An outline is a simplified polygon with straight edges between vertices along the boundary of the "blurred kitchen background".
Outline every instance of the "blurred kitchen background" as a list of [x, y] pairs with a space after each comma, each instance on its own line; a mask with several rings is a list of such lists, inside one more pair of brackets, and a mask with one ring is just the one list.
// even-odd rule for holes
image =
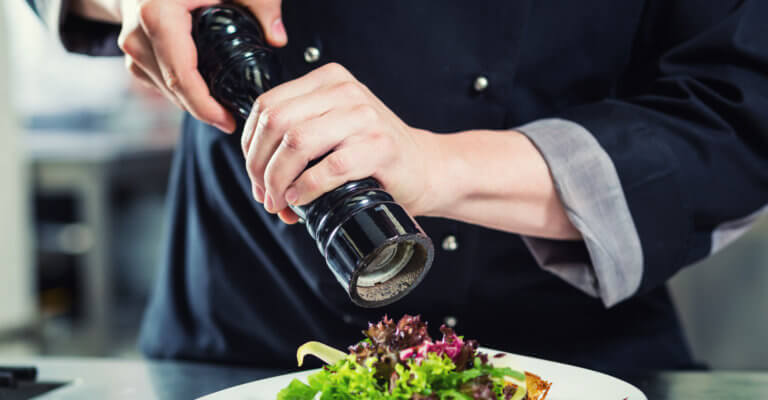
[[[21, 0], [2, 0], [0, 18], [0, 220], [0, 358], [12, 355], [58, 355], [140, 357], [134, 346], [141, 316], [153, 283], [161, 245], [164, 194], [172, 150], [179, 130], [180, 113], [158, 96], [139, 87], [124, 70], [122, 59], [94, 58], [66, 54]], [[764, 219], [752, 231], [714, 257], [679, 274], [670, 283], [696, 357], [715, 368], [742, 369], [768, 368], [768, 220]]]
[[0, 340], [0, 354], [29, 354], [137, 356], [134, 343], [141, 315], [151, 287], [160, 250], [164, 194], [172, 151], [179, 132], [180, 112], [163, 99], [130, 79], [120, 58], [92, 58], [67, 54], [22, 0], [3, 0], [5, 18], [0, 23], [0, 138]]

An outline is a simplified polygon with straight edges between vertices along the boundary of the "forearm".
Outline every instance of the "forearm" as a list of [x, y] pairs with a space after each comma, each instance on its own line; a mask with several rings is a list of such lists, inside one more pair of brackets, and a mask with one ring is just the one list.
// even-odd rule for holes
[[527, 137], [517, 131], [494, 131], [478, 130], [446, 135], [429, 135], [438, 161], [435, 169], [431, 171], [434, 195], [434, 207], [426, 211], [427, 215], [454, 219], [500, 230], [531, 236], [555, 239], [580, 239], [580, 234], [569, 221], [556, 190], [546, 163], [536, 148]]
[[122, 19], [121, 14], [121, 0], [70, 0], [69, 11], [82, 17], [93, 20], [110, 23], [120, 23]]

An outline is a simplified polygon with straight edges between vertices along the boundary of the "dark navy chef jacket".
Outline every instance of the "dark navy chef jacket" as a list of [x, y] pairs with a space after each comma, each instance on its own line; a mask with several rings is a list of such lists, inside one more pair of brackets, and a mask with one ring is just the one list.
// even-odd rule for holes
[[[305, 341], [317, 340], [342, 348], [360, 339], [360, 329], [384, 315], [420, 314], [432, 324], [433, 334], [444, 320], [455, 325], [458, 332], [488, 347], [614, 372], [695, 367], [664, 282], [677, 271], [715, 252], [743, 232], [768, 205], [768, 2], [761, 0], [567, 0], [360, 2], [286, 0], [282, 7], [290, 44], [279, 52], [285, 76], [293, 79], [327, 62], [341, 63], [409, 125], [442, 133], [473, 129], [519, 129], [531, 138], [547, 161], [569, 216], [584, 238], [583, 242], [557, 242], [519, 236], [447, 219], [419, 218], [420, 224], [437, 243], [433, 269], [419, 287], [401, 301], [379, 310], [354, 307], [328, 269], [302, 225], [286, 226], [253, 200], [237, 135], [228, 135], [188, 117], [176, 152], [169, 191], [167, 244], [159, 281], [142, 329], [141, 347], [149, 356], [295, 368], [295, 349]], [[67, 49], [92, 54], [115, 54], [115, 27], [86, 21], [61, 11], [58, 31]], [[43, 15], [60, 15], [49, 10], [59, 2], [28, 0]]]

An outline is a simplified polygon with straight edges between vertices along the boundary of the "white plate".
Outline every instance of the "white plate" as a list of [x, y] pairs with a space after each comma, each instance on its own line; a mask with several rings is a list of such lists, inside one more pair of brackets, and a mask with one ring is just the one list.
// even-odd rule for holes
[[[647, 400], [647, 398], [639, 389], [628, 383], [608, 375], [587, 369], [550, 361], [519, 355], [509, 354], [513, 361], [522, 368], [538, 375], [552, 384], [546, 400]], [[252, 382], [226, 389], [204, 397], [198, 400], [275, 400], [278, 392], [296, 378], [306, 382], [306, 376], [318, 370], [310, 370]], [[482, 352], [493, 355], [501, 352], [493, 350], [480, 348]]]

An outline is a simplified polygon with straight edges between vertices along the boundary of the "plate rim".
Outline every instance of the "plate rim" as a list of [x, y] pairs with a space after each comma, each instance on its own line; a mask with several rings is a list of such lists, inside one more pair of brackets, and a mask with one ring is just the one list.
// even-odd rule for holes
[[[502, 353], [520, 359], [522, 364], [529, 360], [537, 363], [554, 364], [561, 368], [574, 369], [594, 375], [598, 375], [605, 379], [608, 379], [627, 386], [633, 390], [640, 396], [637, 400], [648, 400], [647, 396], [641, 390], [631, 383], [611, 375], [605, 373], [574, 365], [540, 358], [483, 347], [479, 347], [477, 351], [489, 354], [493, 354]], [[303, 377], [319, 371], [320, 367], [314, 369], [292, 372], [252, 381], [233, 386], [200, 397], [196, 400], [215, 400], [224, 392], [235, 392], [243, 389], [244, 386], [254, 385], [258, 383], [264, 384], [269, 381], [283, 379], [290, 380]]]

